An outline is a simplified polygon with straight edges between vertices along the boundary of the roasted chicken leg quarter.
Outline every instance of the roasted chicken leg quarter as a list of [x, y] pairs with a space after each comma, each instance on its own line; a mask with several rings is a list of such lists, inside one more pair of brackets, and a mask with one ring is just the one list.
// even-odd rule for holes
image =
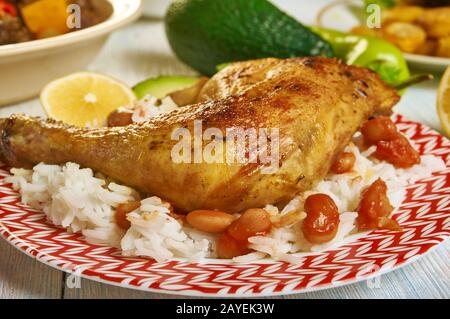
[[[201, 208], [220, 209], [229, 212], [238, 212], [248, 208], [285, 202], [299, 192], [310, 189], [314, 184], [324, 178], [338, 153], [345, 147], [364, 121], [375, 113], [389, 113], [399, 98], [395, 90], [382, 82], [376, 74], [366, 69], [345, 65], [334, 59], [316, 58], [295, 58], [283, 60], [266, 59], [235, 63], [222, 70], [207, 82], [201, 91], [196, 104], [185, 106], [165, 115], [154, 118], [144, 123], [115, 128], [82, 129], [68, 126], [58, 122], [16, 115], [0, 120], [0, 151], [3, 161], [13, 167], [30, 167], [40, 162], [51, 164], [74, 162], [107, 175], [117, 181], [146, 193], [156, 195], [169, 201], [178, 209], [185, 212]], [[170, 152], [179, 141], [171, 137], [175, 129], [185, 128], [194, 135], [194, 120], [201, 120], [203, 132], [209, 128], [217, 128], [223, 131], [230, 127], [279, 129], [279, 169], [271, 174], [261, 173], [262, 163], [180, 163], [173, 160]]]

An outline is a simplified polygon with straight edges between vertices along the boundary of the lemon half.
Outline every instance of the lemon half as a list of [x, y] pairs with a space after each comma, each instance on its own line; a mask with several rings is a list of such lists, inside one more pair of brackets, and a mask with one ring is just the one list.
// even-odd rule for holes
[[437, 100], [437, 110], [440, 121], [445, 132], [448, 137], [450, 137], [450, 67], [447, 68], [441, 80], [438, 91]]
[[88, 72], [79, 72], [53, 81], [46, 86], [41, 93], [41, 102], [45, 111], [50, 118], [61, 121], [67, 124], [74, 125], [80, 127], [99, 127], [105, 125], [108, 115], [117, 108], [130, 106], [136, 98], [132, 90], [126, 85], [117, 80], [101, 74]]

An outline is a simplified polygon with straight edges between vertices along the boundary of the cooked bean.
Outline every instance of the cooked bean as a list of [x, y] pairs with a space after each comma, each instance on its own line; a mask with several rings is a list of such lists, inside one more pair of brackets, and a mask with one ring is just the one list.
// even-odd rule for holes
[[337, 157], [331, 168], [332, 173], [340, 174], [345, 173], [349, 171], [353, 168], [356, 159], [354, 154], [350, 152], [341, 152]]
[[339, 213], [336, 205], [332, 198], [325, 194], [316, 194], [308, 196], [305, 202], [304, 207], [307, 214], [302, 226], [303, 234], [308, 241], [314, 244], [319, 244], [327, 242], [333, 239], [336, 235], [339, 224]]
[[132, 124], [132, 118], [133, 112], [130, 110], [118, 109], [109, 114], [107, 120], [107, 126], [109, 127], [113, 127], [126, 126]]
[[247, 246], [247, 242], [243, 242], [239, 241], [226, 232], [219, 237], [216, 248], [218, 257], [224, 259], [228, 259], [246, 254], [251, 251]]
[[198, 230], [210, 233], [217, 233], [224, 232], [230, 225], [234, 220], [233, 216], [224, 212], [211, 210], [196, 210], [189, 213], [186, 217], [187, 222], [193, 227]]
[[389, 117], [385, 116], [380, 116], [373, 119], [369, 120], [365, 122], [361, 129], [365, 141], [369, 144], [374, 144], [382, 140], [387, 141], [396, 138], [398, 132], [396, 126]]
[[131, 202], [126, 203], [122, 204], [119, 204], [116, 209], [115, 218], [117, 225], [121, 228], [125, 230], [129, 229], [131, 225], [130, 221], [127, 218], [127, 214], [135, 210], [140, 207], [140, 201], [133, 201]]
[[269, 231], [272, 226], [270, 215], [263, 209], [257, 208], [253, 208], [247, 210], [235, 221], [230, 225], [227, 231], [230, 235], [239, 241], [247, 241], [248, 237], [264, 234]]

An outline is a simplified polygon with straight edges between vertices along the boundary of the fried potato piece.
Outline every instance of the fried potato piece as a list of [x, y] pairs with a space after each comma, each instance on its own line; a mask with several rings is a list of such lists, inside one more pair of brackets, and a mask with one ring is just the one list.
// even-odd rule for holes
[[448, 37], [443, 37], [438, 39], [436, 55], [440, 57], [445, 57], [450, 58], [450, 36], [446, 36]]
[[425, 10], [421, 16], [418, 20], [418, 23], [421, 24], [426, 31], [429, 37], [438, 38], [450, 36], [450, 7], [443, 7], [430, 9]]
[[414, 53], [422, 55], [434, 56], [435, 55], [437, 50], [438, 42], [436, 39], [427, 39], [424, 44], [418, 47]]
[[400, 22], [393, 22], [383, 29], [383, 34], [386, 39], [394, 44], [402, 50], [402, 51], [412, 53], [416, 51], [419, 47], [425, 43], [427, 36], [424, 30], [420, 27], [410, 23]]
[[416, 21], [424, 12], [424, 8], [417, 6], [397, 6], [390, 9], [384, 9], [382, 12], [382, 22], [387, 24], [393, 22], [401, 22], [412, 23]]

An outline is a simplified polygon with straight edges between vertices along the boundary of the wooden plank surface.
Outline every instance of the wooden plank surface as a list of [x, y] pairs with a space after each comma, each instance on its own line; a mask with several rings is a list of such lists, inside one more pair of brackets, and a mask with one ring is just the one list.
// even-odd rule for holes
[[61, 298], [64, 290], [62, 278], [64, 274], [41, 263], [21, 252], [1, 238], [0, 240], [0, 299], [45, 298]]
[[[171, 52], [166, 39], [161, 21], [142, 19], [136, 23], [114, 34], [98, 57], [89, 69], [117, 77], [131, 85], [147, 77], [163, 74], [194, 74], [194, 72], [177, 60]], [[171, 298], [187, 298], [161, 294], [149, 293], [115, 287], [87, 280], [82, 280], [80, 289], [66, 287], [63, 274], [40, 263], [18, 251], [3, 240], [0, 240], [0, 298]], [[364, 282], [342, 287], [315, 292], [288, 296], [285, 298], [450, 298], [450, 267], [449, 263], [450, 251], [450, 244], [447, 242], [425, 257], [401, 269], [381, 277], [381, 285], [379, 289], [372, 289]], [[434, 128], [439, 129], [434, 105], [435, 101], [436, 80], [408, 92], [396, 110], [412, 118], [424, 122]], [[23, 112], [33, 115], [44, 115], [37, 99], [20, 104], [6, 107], [0, 109], [0, 116], [6, 116], [12, 113]]]

